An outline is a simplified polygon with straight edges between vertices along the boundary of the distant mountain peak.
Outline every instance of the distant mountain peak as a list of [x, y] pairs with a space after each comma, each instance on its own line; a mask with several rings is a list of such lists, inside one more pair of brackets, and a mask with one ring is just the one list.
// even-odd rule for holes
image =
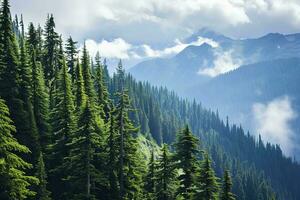
[[210, 29], [205, 27], [206, 28], [201, 28], [201, 29], [194, 33], [189, 37], [185, 40], [188, 42], [191, 42], [197, 40], [198, 37], [208, 38], [218, 42], [222, 42], [228, 40], [232, 40], [229, 37], [225, 36], [222, 34]]

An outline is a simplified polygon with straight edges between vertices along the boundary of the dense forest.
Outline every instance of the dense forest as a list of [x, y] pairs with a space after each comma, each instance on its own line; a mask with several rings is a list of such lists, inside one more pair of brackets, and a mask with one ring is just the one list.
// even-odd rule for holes
[[48, 15], [44, 28], [30, 23], [26, 29], [22, 16], [12, 19], [8, 0], [3, 0], [0, 13], [0, 172], [0, 200], [16, 200], [29, 199], [48, 200], [52, 199], [59, 200], [67, 199], [132, 200], [169, 200], [173, 199], [210, 200], [216, 199], [227, 200], [241, 199], [243, 200], [300, 199], [300, 192], [297, 187], [300, 179], [300, 166], [293, 160], [284, 156], [279, 146], [264, 142], [244, 132], [242, 127], [229, 123], [228, 117], [225, 121], [219, 118], [218, 113], [204, 108], [198, 102], [182, 99], [165, 88], [156, 88], [145, 82], [138, 82], [129, 74], [125, 73], [121, 60], [111, 77], [105, 60], [98, 53], [95, 58], [91, 58], [85, 45], [79, 49], [76, 42], [70, 37], [64, 42], [55, 29], [54, 16]]

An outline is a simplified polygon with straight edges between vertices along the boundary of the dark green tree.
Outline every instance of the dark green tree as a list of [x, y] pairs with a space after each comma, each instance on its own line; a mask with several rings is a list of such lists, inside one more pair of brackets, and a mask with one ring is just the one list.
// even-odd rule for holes
[[56, 94], [55, 99], [56, 104], [51, 114], [52, 127], [53, 131], [53, 143], [49, 147], [50, 153], [49, 157], [51, 165], [49, 166], [50, 168], [49, 178], [52, 192], [55, 199], [59, 199], [64, 198], [63, 196], [68, 190], [67, 183], [63, 179], [68, 173], [66, 167], [65, 158], [69, 156], [70, 150], [66, 145], [70, 143], [72, 137], [75, 132], [76, 126], [75, 110], [71, 88], [71, 82], [65, 62], [63, 58], [63, 64], [62, 68], [59, 73], [58, 86]]
[[106, 84], [105, 83], [103, 71], [104, 71], [103, 66], [101, 63], [99, 52], [96, 55], [95, 59], [96, 63], [95, 68], [95, 87], [97, 95], [98, 100], [98, 104], [102, 107], [103, 111], [103, 116], [100, 117], [106, 121], [104, 122], [108, 122], [110, 111], [110, 107], [111, 101], [110, 103], [109, 95]]
[[79, 61], [77, 61], [76, 70], [76, 103], [76, 107], [78, 111], [83, 107], [86, 105], [87, 99], [86, 93], [85, 91], [84, 82], [83, 78], [81, 65]]
[[225, 170], [223, 179], [221, 195], [220, 194], [220, 199], [223, 200], [235, 200], [235, 195], [231, 192], [232, 186], [232, 182], [229, 171], [227, 170]]
[[94, 199], [97, 197], [95, 195], [96, 189], [95, 185], [99, 185], [103, 180], [101, 172], [97, 168], [95, 164], [97, 159], [97, 161], [101, 160], [101, 155], [98, 150], [103, 146], [103, 122], [95, 113], [94, 109], [88, 101], [86, 105], [83, 109], [78, 121], [78, 129], [72, 140], [68, 145], [71, 148], [70, 155], [66, 160], [68, 161], [68, 173], [69, 175], [65, 178], [71, 183], [72, 193], [68, 197], [72, 199]]
[[41, 63], [36, 61], [35, 50], [33, 50], [32, 53], [31, 57], [32, 71], [32, 79], [31, 83], [32, 91], [32, 98], [34, 115], [36, 120], [37, 127], [39, 132], [40, 144], [41, 142], [42, 150], [45, 151], [46, 147], [50, 142], [51, 135], [50, 134], [51, 129], [50, 124], [49, 97], [45, 83], [43, 70], [41, 64]]
[[147, 173], [145, 177], [145, 181], [144, 188], [145, 192], [150, 196], [151, 199], [151, 195], [153, 195], [155, 191], [155, 163], [154, 152], [152, 148], [151, 152], [151, 156], [148, 165], [147, 169]]
[[200, 170], [199, 174], [197, 178], [197, 189], [193, 198], [193, 199], [198, 200], [217, 200], [218, 198], [219, 186], [213, 169], [211, 166], [211, 161], [207, 153], [205, 153], [204, 158], [201, 163]]
[[178, 195], [183, 196], [185, 200], [186, 199], [190, 199], [192, 194], [195, 187], [195, 179], [197, 172], [198, 160], [197, 160], [199, 152], [199, 141], [191, 132], [188, 126], [186, 125], [184, 129], [179, 132], [176, 143], [174, 144], [175, 148], [175, 158], [177, 161], [177, 168], [182, 170], [182, 172], [178, 177], [179, 183], [180, 181], [180, 186], [177, 191]]
[[74, 42], [71, 36], [67, 39], [67, 42], [65, 46], [66, 58], [66, 60], [69, 72], [71, 75], [72, 84], [73, 83], [75, 83], [76, 77], [76, 72], [75, 67], [76, 59], [78, 52], [77, 48], [76, 47], [77, 43], [75, 40]]
[[43, 155], [44, 154], [40, 153], [37, 164], [36, 171], [35, 177], [36, 176], [39, 180], [39, 184], [37, 187], [36, 192], [37, 190], [36, 199], [41, 200], [51, 200], [50, 196], [50, 192], [47, 189], [47, 176], [44, 162]]
[[35, 195], [35, 193], [28, 188], [33, 184], [37, 184], [39, 180], [32, 176], [28, 176], [25, 172], [26, 169], [32, 168], [32, 165], [24, 161], [18, 154], [23, 153], [27, 154], [31, 151], [25, 146], [19, 144], [12, 134], [16, 131], [16, 130], [10, 117], [9, 110], [4, 101], [5, 100], [0, 99], [0, 145], [0, 183], [0, 199], [4, 199], [13, 200], [18, 199], [22, 200]]
[[91, 103], [96, 103], [96, 95], [94, 86], [91, 73], [91, 67], [90, 60], [88, 52], [86, 48], [86, 45], [84, 44], [82, 56], [81, 60], [83, 79], [84, 81], [85, 91], [87, 95], [90, 100]]
[[174, 185], [175, 187], [174, 180], [175, 182], [176, 173], [174, 169], [174, 163], [172, 160], [170, 153], [166, 144], [164, 144], [161, 150], [161, 154], [158, 159], [156, 169], [156, 176], [155, 180], [156, 184], [155, 191], [155, 199], [160, 200], [171, 200], [175, 198], [175, 190]]

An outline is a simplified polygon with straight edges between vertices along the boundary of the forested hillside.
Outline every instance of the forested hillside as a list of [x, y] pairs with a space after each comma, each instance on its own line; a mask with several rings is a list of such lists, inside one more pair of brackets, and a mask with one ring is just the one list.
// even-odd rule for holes
[[181, 99], [174, 93], [164, 88], [156, 88], [146, 83], [138, 82], [125, 72], [120, 61], [115, 74], [110, 78], [105, 62], [99, 55], [91, 59], [85, 44], [80, 53], [75, 42], [70, 36], [65, 43], [55, 29], [55, 23], [52, 15], [48, 15], [44, 29], [31, 23], [25, 27], [22, 17], [12, 20], [8, 0], [3, 0], [0, 13], [0, 172], [0, 200], [17, 200], [28, 199], [49, 200], [76, 199], [80, 200], [95, 199], [105, 200], [146, 199], [166, 200], [177, 199], [193, 199], [197, 200], [216, 199], [228, 200], [239, 199], [251, 200], [256, 199], [299, 199], [300, 195], [296, 185], [300, 179], [300, 165], [283, 156], [279, 146], [264, 143], [245, 133], [240, 126], [232, 125], [220, 119], [218, 113], [203, 108], [200, 104]]

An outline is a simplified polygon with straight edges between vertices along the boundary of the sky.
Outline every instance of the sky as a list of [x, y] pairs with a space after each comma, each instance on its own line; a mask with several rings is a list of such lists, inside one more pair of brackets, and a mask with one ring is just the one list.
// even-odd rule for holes
[[[90, 50], [94, 55], [98, 50], [103, 57], [123, 59], [128, 65], [132, 65], [144, 59], [156, 57], [166, 57], [176, 54], [189, 44], [184, 43], [184, 39], [200, 29], [205, 27], [233, 38], [254, 38], [272, 32], [289, 33], [300, 32], [300, 0], [187, 0], [78, 0], [11, 0], [12, 14], [23, 14], [25, 23], [33, 22], [36, 24], [44, 25], [48, 13], [53, 13], [56, 21], [57, 31], [62, 34], [65, 38], [70, 35], [81, 44], [86, 41]], [[194, 42], [199, 45], [207, 38], [201, 38]], [[213, 75], [216, 72], [208, 71], [206, 73]]]

